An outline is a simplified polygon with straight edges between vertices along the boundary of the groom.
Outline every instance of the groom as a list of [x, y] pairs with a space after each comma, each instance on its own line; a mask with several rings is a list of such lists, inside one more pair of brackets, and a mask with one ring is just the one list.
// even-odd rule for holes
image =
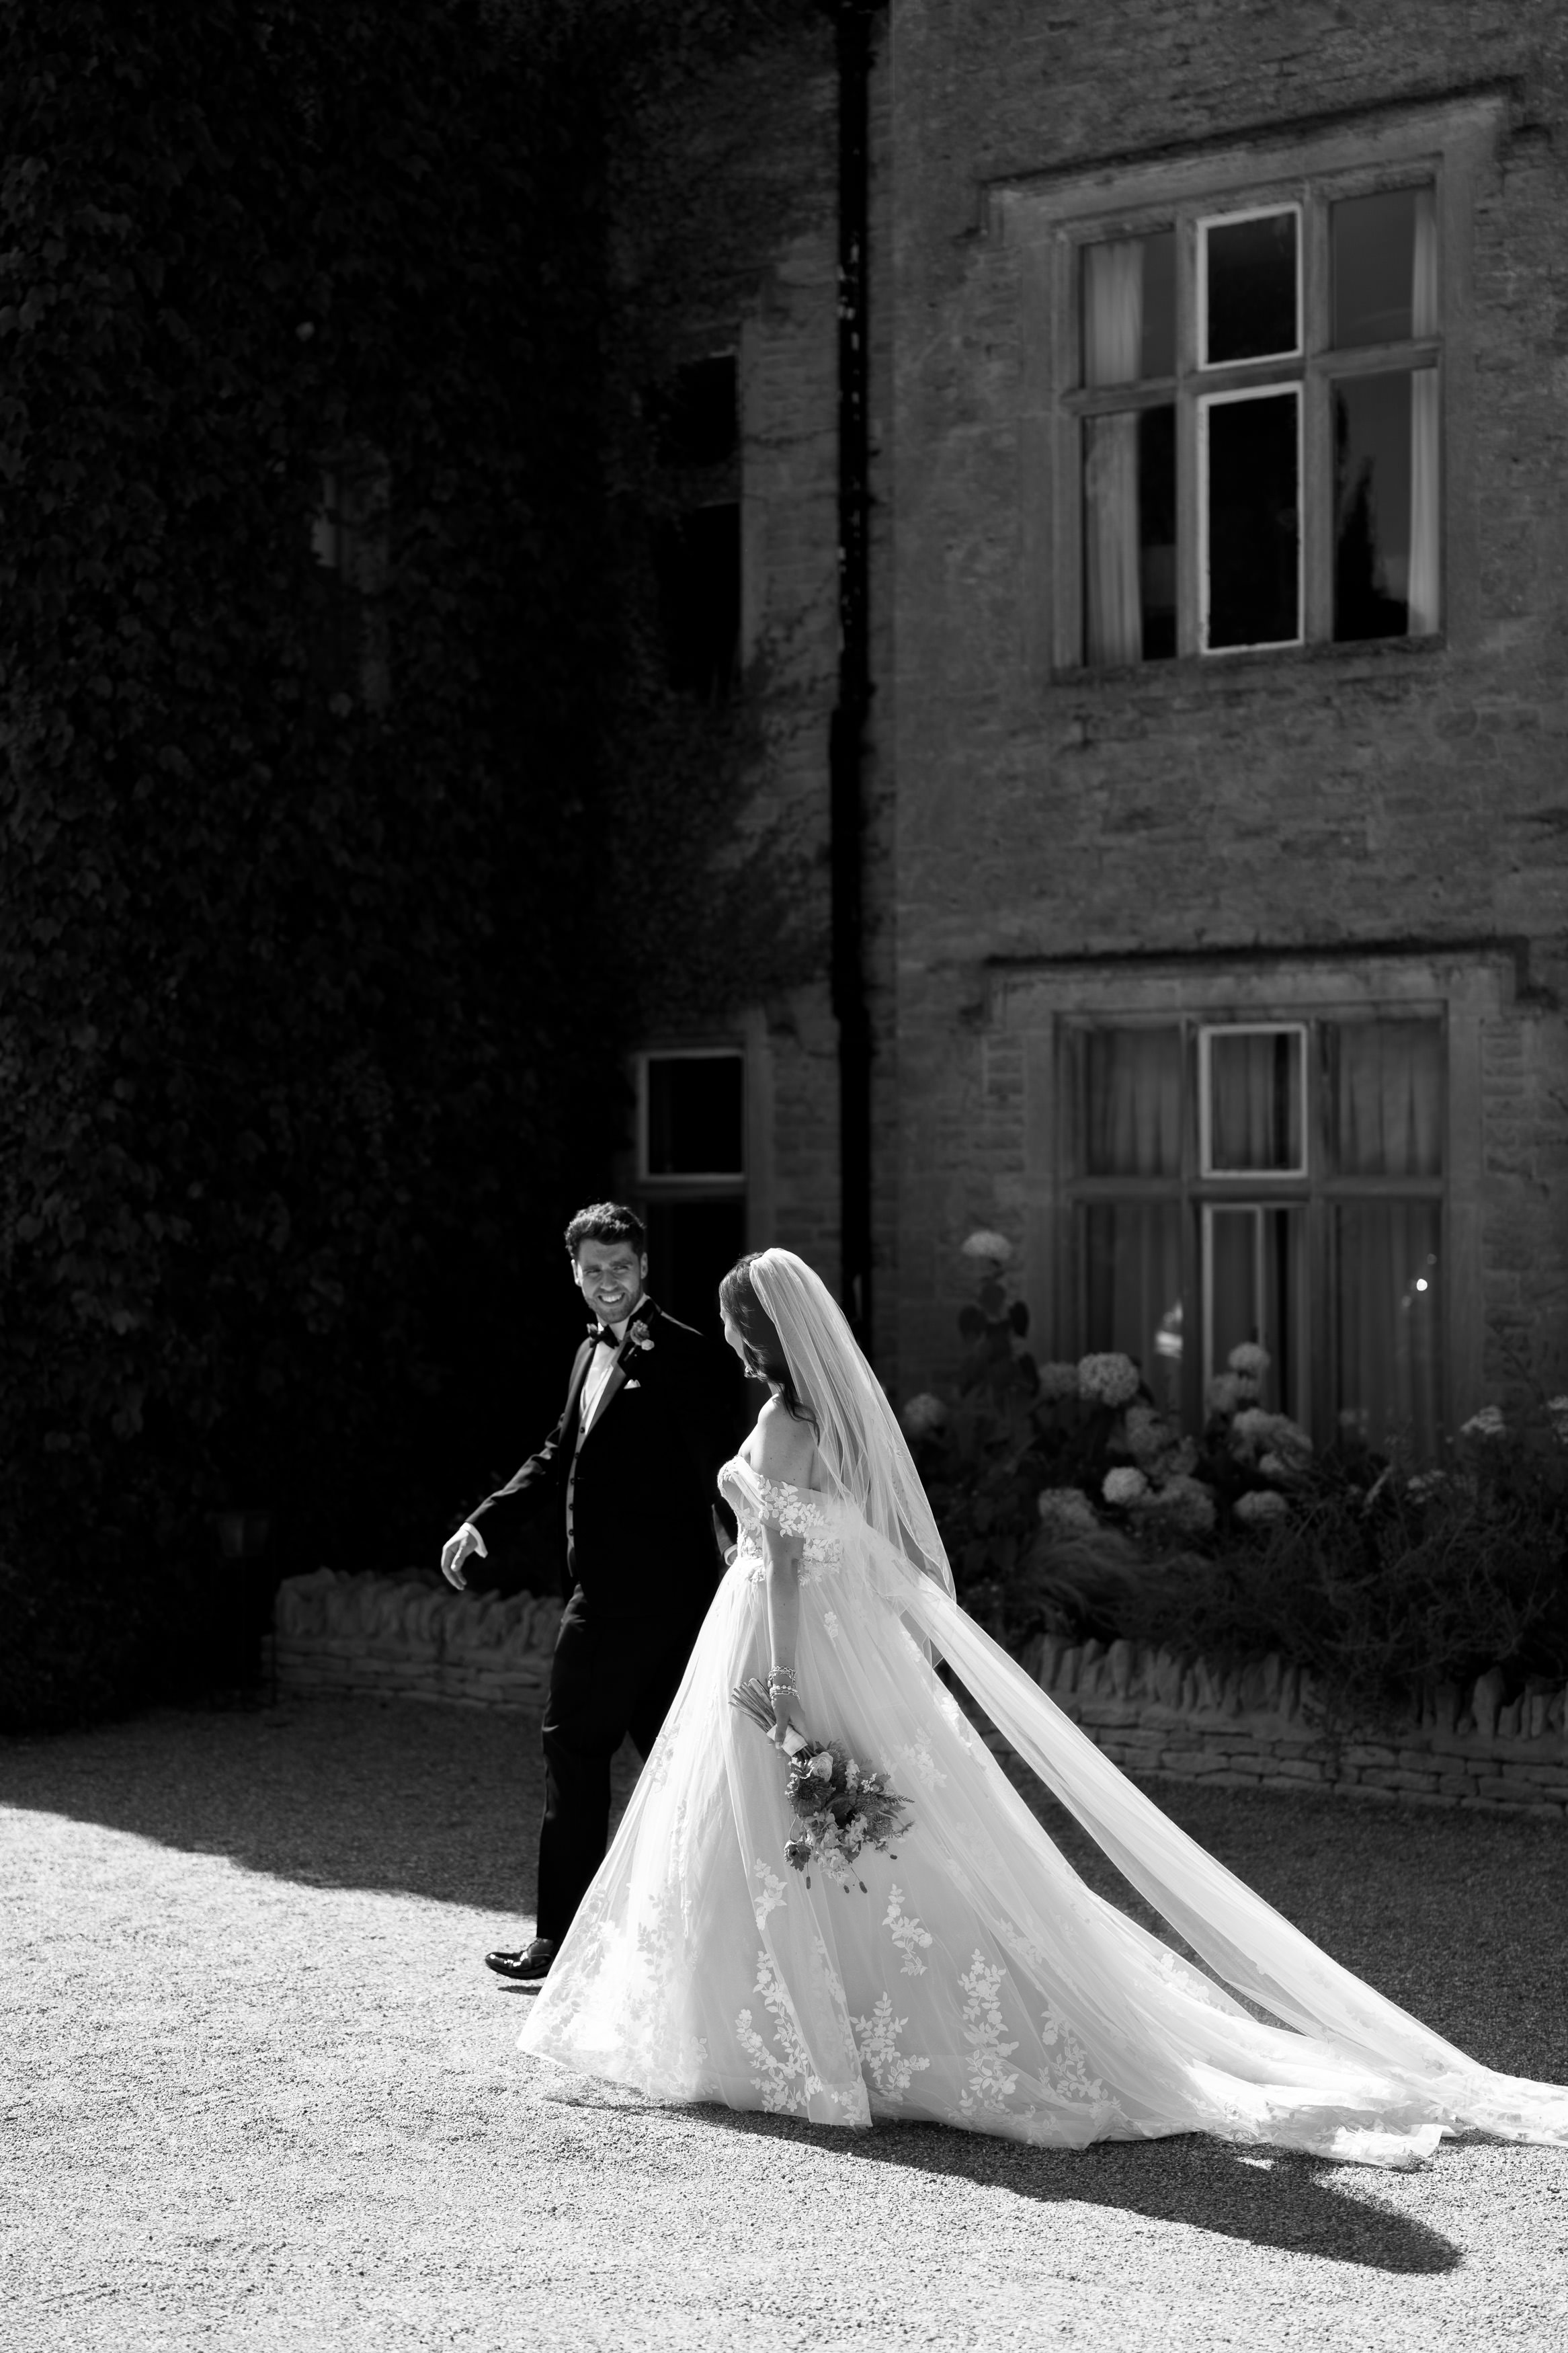
[[441, 1569], [454, 1588], [465, 1588], [464, 1561], [476, 1553], [504, 1569], [523, 1524], [548, 1508], [562, 1514], [570, 1592], [555, 1648], [542, 1725], [547, 1789], [539, 1852], [536, 1936], [523, 1948], [487, 1954], [488, 1967], [510, 1979], [542, 1979], [605, 1851], [610, 1803], [610, 1760], [627, 1732], [645, 1758], [673, 1698], [721, 1568], [713, 1513], [733, 1519], [716, 1493], [715, 1475], [739, 1438], [720, 1345], [663, 1313], [646, 1293], [646, 1229], [627, 1208], [603, 1202], [579, 1210], [565, 1230], [574, 1279], [595, 1317], [574, 1362], [563, 1415], [548, 1440], [444, 1545]]

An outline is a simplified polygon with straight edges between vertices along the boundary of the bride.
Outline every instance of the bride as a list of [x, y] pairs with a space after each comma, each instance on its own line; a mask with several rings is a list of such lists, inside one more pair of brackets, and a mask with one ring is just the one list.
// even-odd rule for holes
[[[1412, 2163], [1459, 2128], [1538, 2141], [1568, 2142], [1568, 2093], [1482, 2068], [1334, 1963], [1164, 1817], [960, 1609], [934, 1519], [893, 1413], [841, 1314], [813, 1271], [787, 1250], [769, 1250], [739, 1262], [720, 1289], [726, 1339], [773, 1391], [742, 1452], [720, 1476], [741, 1528], [735, 1553], [613, 1844], [560, 1949], [520, 2042], [523, 2050], [671, 2103], [711, 2102], [858, 2127], [882, 2118], [936, 2121], [1053, 2147], [1196, 2131], [1384, 2166]], [[784, 1743], [792, 1725], [838, 1744], [908, 1797], [910, 1823], [882, 1852], [865, 1846], [848, 1880], [789, 1868]], [[1207, 1975], [1084, 1886], [934, 1672], [942, 1657], [1007, 1739], [1215, 1975]], [[753, 1676], [773, 1699], [773, 1741], [730, 1700]]]

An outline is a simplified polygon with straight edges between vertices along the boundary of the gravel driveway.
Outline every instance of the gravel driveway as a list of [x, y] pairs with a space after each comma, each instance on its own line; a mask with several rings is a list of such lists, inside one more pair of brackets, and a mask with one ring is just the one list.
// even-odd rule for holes
[[[710, 2110], [664, 2112], [520, 2059], [512, 2044], [529, 1995], [489, 1978], [480, 1953], [522, 1933], [541, 1792], [532, 1724], [405, 1703], [294, 1703], [252, 1714], [162, 1714], [68, 1738], [0, 1744], [0, 1872], [5, 1926], [0, 2336], [19, 2353], [77, 2348], [1562, 2348], [1568, 2344], [1568, 2153], [1460, 2146], [1408, 2176], [1237, 2153], [1196, 2137], [1057, 2155], [926, 2126], [857, 2136]], [[1184, 1826], [1377, 1986], [1496, 2065], [1568, 2080], [1568, 1842], [1561, 1826], [1271, 1794], [1165, 1789], [1158, 1794]]]

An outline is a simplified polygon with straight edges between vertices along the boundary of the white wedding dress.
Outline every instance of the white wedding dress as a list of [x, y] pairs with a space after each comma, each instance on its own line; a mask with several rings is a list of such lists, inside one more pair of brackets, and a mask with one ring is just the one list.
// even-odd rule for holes
[[[936, 1582], [873, 1529], [847, 1496], [770, 1484], [739, 1460], [721, 1478], [739, 1521], [739, 1545], [611, 1849], [557, 1956], [521, 2036], [522, 2050], [670, 2103], [713, 2102], [856, 2128], [887, 2118], [931, 2120], [1054, 2147], [1196, 2131], [1376, 2164], [1405, 2164], [1430, 2153], [1444, 2132], [1473, 2127], [1521, 2139], [1568, 2140], [1568, 2092], [1484, 2070], [1341, 1968], [1192, 1841], [1106, 1759]], [[816, 1738], [840, 1740], [910, 1799], [910, 1826], [886, 1854], [865, 1850], [848, 1891], [817, 1869], [807, 1884], [784, 1860], [792, 1824], [781, 1754], [729, 1701], [733, 1685], [769, 1670], [763, 1522], [803, 1538], [797, 1662], [802, 1724]], [[1261, 2023], [1214, 1979], [1087, 1889], [1012, 1785], [929, 1661], [942, 1655], [1015, 1746], [1219, 1978], [1282, 2023]]]

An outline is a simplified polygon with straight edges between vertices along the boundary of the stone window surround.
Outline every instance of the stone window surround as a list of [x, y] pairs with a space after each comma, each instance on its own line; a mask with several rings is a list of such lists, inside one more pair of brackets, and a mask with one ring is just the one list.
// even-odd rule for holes
[[990, 976], [989, 1028], [1022, 1037], [1024, 1089], [1022, 1185], [1025, 1236], [1022, 1294], [1030, 1302], [1042, 1350], [1050, 1350], [1071, 1320], [1073, 1222], [1070, 1118], [1063, 1100], [1063, 1025], [1147, 1023], [1166, 1017], [1208, 1021], [1320, 1019], [1367, 1015], [1441, 1017], [1446, 1033], [1445, 1198], [1441, 1252], [1446, 1293], [1444, 1332], [1446, 1420], [1453, 1427], [1484, 1401], [1483, 1225], [1484, 1221], [1483, 1030], [1513, 1008], [1517, 971], [1510, 953], [1479, 945], [1473, 949], [1258, 953], [1166, 959], [1084, 956], [994, 966]]
[[[1135, 684], [1214, 672], [1233, 682], [1238, 670], [1310, 659], [1382, 661], [1476, 642], [1477, 526], [1470, 452], [1474, 445], [1473, 254], [1475, 207], [1506, 119], [1507, 99], [1494, 90], [1449, 101], [1368, 111], [1319, 125], [1195, 146], [1152, 159], [1121, 158], [1070, 172], [999, 178], [986, 191], [986, 233], [1018, 256], [1022, 335], [1019, 464], [1022, 525], [1021, 620], [1030, 670], [1039, 690], [1105, 681]], [[1436, 638], [1337, 644], [1322, 636], [1321, 617], [1329, 610], [1331, 556], [1324, 532], [1308, 533], [1307, 643], [1299, 647], [1186, 653], [1108, 670], [1085, 670], [1081, 661], [1080, 418], [1064, 402], [1078, 385], [1078, 258], [1083, 243], [1114, 233], [1133, 234], [1173, 209], [1246, 199], [1293, 201], [1306, 193], [1359, 194], [1426, 174], [1436, 183], [1444, 346], [1441, 426], [1442, 630]], [[1195, 481], [1186, 485], [1179, 529], [1191, 543], [1195, 533]]]
[[[613, 1174], [622, 1198], [660, 1201], [730, 1198], [744, 1200], [747, 1249], [765, 1248], [773, 1239], [775, 1177], [773, 1141], [774, 1073], [765, 1017], [761, 1008], [748, 1008], [731, 1030], [655, 1035], [630, 1058], [628, 1073], [635, 1106], [635, 1141], [617, 1155]], [[649, 1057], [710, 1054], [737, 1055], [743, 1063], [744, 1172], [713, 1177], [649, 1177], [646, 1173], [646, 1072]]]

